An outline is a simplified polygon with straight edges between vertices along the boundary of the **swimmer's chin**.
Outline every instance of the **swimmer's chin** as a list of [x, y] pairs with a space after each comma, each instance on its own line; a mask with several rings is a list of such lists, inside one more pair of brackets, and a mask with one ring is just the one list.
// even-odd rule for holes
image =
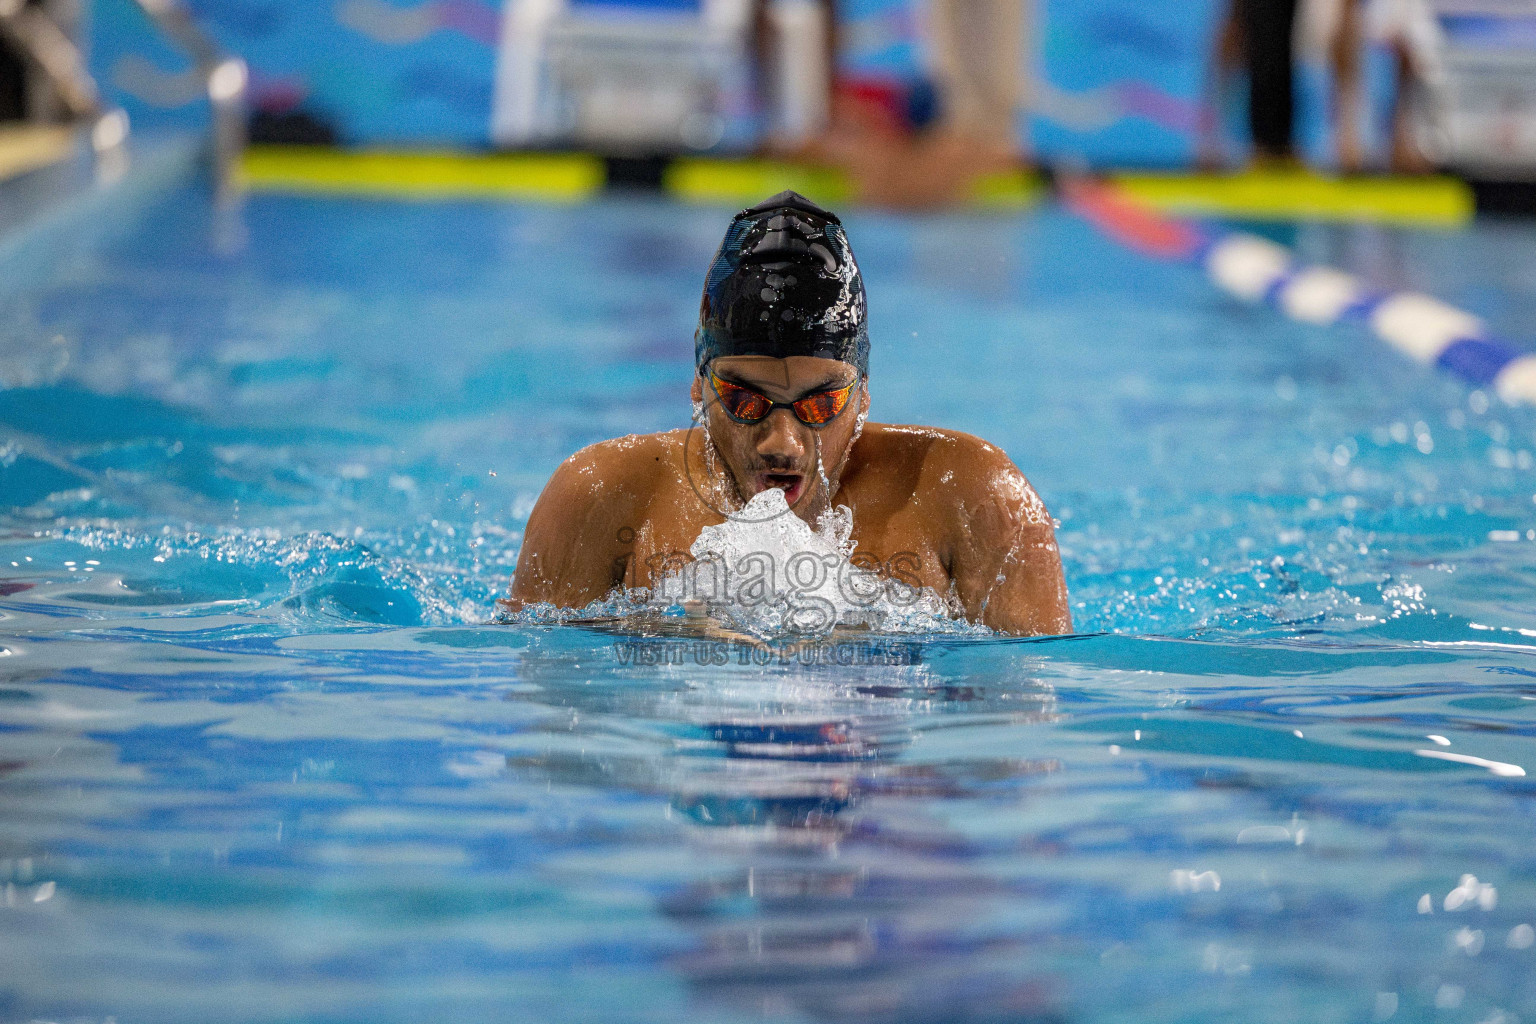
[[766, 472], [756, 474], [753, 479], [755, 495], [771, 488], [778, 488], [784, 491], [787, 504], [793, 507], [806, 490], [806, 476], [798, 473], [778, 473]]

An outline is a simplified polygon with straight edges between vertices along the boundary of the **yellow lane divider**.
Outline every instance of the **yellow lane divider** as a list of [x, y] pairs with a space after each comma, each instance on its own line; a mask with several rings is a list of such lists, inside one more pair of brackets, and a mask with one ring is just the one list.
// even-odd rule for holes
[[241, 169], [244, 185], [255, 191], [418, 199], [502, 198], [570, 202], [591, 198], [603, 188], [606, 178], [602, 160], [591, 155], [530, 153], [484, 154], [437, 152], [353, 151], [314, 147], [254, 146], [245, 155]]
[[[581, 153], [516, 153], [496, 154], [347, 150], [312, 147], [255, 146], [244, 157], [243, 178], [255, 191], [366, 196], [405, 199], [494, 198], [571, 202], [592, 198], [603, 189], [607, 179], [601, 158]], [[1427, 227], [1457, 227], [1471, 220], [1474, 204], [1470, 187], [1455, 178], [1329, 178], [1303, 171], [1258, 171], [1224, 175], [1120, 174], [1112, 178], [1130, 196], [1162, 212], [1250, 220], [1309, 220], [1380, 223]], [[860, 196], [852, 177], [835, 168], [763, 159], [680, 157], [667, 164], [661, 181], [666, 192], [682, 201], [742, 206], [784, 189], [794, 189], [830, 206], [858, 203]], [[1038, 203], [1048, 191], [1038, 176], [1022, 171], [988, 175], [974, 181], [960, 207], [976, 210], [1021, 210]]]
[[791, 189], [827, 206], [846, 204], [855, 196], [853, 182], [838, 169], [784, 162], [752, 159], [680, 158], [671, 162], [663, 174], [663, 186], [669, 194], [684, 201], [737, 206], [748, 206], [780, 191]]
[[[676, 158], [663, 174], [663, 187], [674, 197], [689, 202], [747, 206], [783, 189], [792, 189], [828, 206], [859, 202], [857, 184], [844, 172], [835, 168], [770, 160], [706, 158]], [[1037, 175], [1024, 171], [987, 174], [970, 183], [969, 194], [956, 204], [962, 208], [1023, 209], [1038, 203], [1047, 190]]]
[[1369, 178], [1363, 177], [1330, 178], [1302, 171], [1258, 171], [1224, 175], [1118, 174], [1111, 179], [1134, 198], [1162, 212], [1250, 220], [1300, 220], [1383, 223], [1407, 226], [1456, 227], [1467, 223], [1474, 214], [1474, 200], [1469, 186], [1457, 179], [1442, 176]]

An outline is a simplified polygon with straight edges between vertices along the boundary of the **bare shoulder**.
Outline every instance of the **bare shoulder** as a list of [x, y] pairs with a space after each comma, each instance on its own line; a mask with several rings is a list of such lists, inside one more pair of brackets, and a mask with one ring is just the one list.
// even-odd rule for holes
[[983, 504], [1014, 506], [1023, 518], [1037, 518], [1042, 522], [1048, 521], [1044, 508], [1028, 480], [1002, 448], [972, 434], [946, 429], [914, 425], [868, 424], [865, 437], [872, 442], [870, 455], [888, 464], [915, 467], [914, 497], [931, 496], [960, 511]]
[[922, 507], [934, 529], [936, 545], [968, 618], [1000, 631], [1024, 635], [1070, 633], [1072, 624], [1053, 520], [1028, 480], [1001, 448], [972, 435], [936, 428], [882, 425], [872, 432], [871, 458], [892, 460], [907, 471], [912, 504]]
[[607, 502], [625, 499], [642, 500], [654, 491], [659, 482], [682, 465], [683, 437], [687, 431], [678, 430], [659, 433], [629, 435], [595, 443], [579, 450], [564, 461], [551, 477], [541, 497], [565, 502], [586, 500]]
[[626, 436], [586, 447], [564, 461], [546, 485], [527, 521], [507, 607], [513, 609], [535, 602], [549, 602], [566, 607], [580, 607], [609, 593], [622, 577], [615, 565], [617, 529], [640, 520], [659, 493], [663, 493], [681, 465], [683, 430], [670, 433]]

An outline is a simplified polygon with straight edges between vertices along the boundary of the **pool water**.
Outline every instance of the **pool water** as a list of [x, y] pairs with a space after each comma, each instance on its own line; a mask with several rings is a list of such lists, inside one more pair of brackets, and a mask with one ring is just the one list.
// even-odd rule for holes
[[[1124, 252], [1055, 205], [1012, 216], [846, 216], [873, 309], [873, 419], [968, 429], [1006, 447], [1055, 514], [1079, 636], [1031, 641], [942, 636], [866, 641], [852, 664], [698, 657], [684, 644], [649, 658], [622, 632], [489, 624], [538, 489], [564, 455], [599, 438], [686, 425], [692, 332], [703, 271], [731, 211], [622, 196], [574, 207], [252, 197], [242, 209], [215, 212], [197, 180], [131, 178], [106, 197], [57, 209], [0, 239], [0, 1015], [8, 1021], [1438, 1021], [1536, 1021], [1536, 715], [1536, 416], [1414, 365], [1362, 334], [1303, 327], [1224, 297], [1194, 272]], [[1418, 286], [1487, 317], [1501, 336], [1531, 338], [1536, 305], [1536, 227], [1485, 221], [1462, 233], [1273, 226], [1289, 245], [1388, 287]]]

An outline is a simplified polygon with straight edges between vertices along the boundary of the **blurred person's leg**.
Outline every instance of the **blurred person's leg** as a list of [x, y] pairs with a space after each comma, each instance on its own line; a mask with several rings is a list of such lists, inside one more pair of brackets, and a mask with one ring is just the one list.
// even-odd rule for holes
[[826, 136], [835, 129], [836, 11], [834, 0], [753, 0], [751, 22], [757, 69], [757, 88], [762, 108], [771, 112], [771, 133], [765, 148], [788, 156], [816, 159], [829, 141]]
[[1236, 11], [1242, 23], [1249, 74], [1249, 125], [1257, 162], [1288, 161], [1293, 158], [1294, 78], [1293, 39], [1297, 0], [1237, 0]]
[[836, 90], [836, 84], [839, 78], [838, 64], [841, 42], [841, 37], [836, 0], [820, 0], [824, 13], [825, 32], [823, 39], [825, 50], [825, 65], [828, 69], [827, 84], [827, 109], [831, 109], [833, 96]]
[[[14, 43], [4, 35], [0, 33], [0, 121], [26, 120], [31, 116], [37, 99], [29, 87], [31, 71], [23, 54], [17, 50]], [[36, 6], [40, 0], [27, 0], [27, 6]]]
[[1416, 131], [1418, 102], [1417, 98], [1424, 86], [1413, 52], [1404, 41], [1398, 40], [1392, 44], [1396, 82], [1392, 107], [1391, 130], [1390, 167], [1395, 173], [1414, 174], [1427, 173], [1434, 168], [1418, 141]]
[[15, 53], [6, 39], [0, 36], [0, 122], [21, 120], [26, 112], [25, 67], [19, 55]]
[[1372, 0], [1369, 7], [1367, 30], [1372, 39], [1388, 49], [1393, 58], [1395, 77], [1391, 116], [1390, 168], [1397, 173], [1425, 173], [1433, 169], [1433, 164], [1419, 143], [1417, 135], [1421, 105], [1427, 94], [1438, 82], [1440, 74], [1440, 49], [1443, 43], [1434, 14], [1425, 0]]
[[1327, 46], [1332, 79], [1332, 96], [1335, 136], [1335, 147], [1340, 169], [1347, 173], [1359, 173], [1364, 169], [1365, 157], [1362, 117], [1365, 103], [1362, 69], [1363, 34], [1361, 0], [1342, 0]]
[[1237, 0], [1232, 0], [1225, 10], [1215, 30], [1203, 84], [1202, 106], [1197, 144], [1197, 165], [1206, 170], [1216, 170], [1226, 166], [1227, 160], [1223, 114], [1232, 91], [1232, 84], [1244, 63], [1245, 43], [1241, 21], [1234, 10]]
[[[0, 32], [0, 120], [23, 120], [35, 123], [52, 123], [69, 120], [71, 107], [22, 44]], [[83, 20], [81, 0], [13, 0], [14, 13], [25, 17], [35, 26], [39, 17], [64, 37], [66, 43], [79, 47]], [[25, 26], [18, 25], [19, 35], [32, 35]]]
[[1359, 0], [1299, 0], [1293, 42], [1295, 67], [1324, 71], [1328, 81], [1328, 99], [1334, 166], [1348, 174], [1360, 173], [1364, 166], [1364, 147], [1361, 126], [1361, 41]]
[[930, 0], [929, 25], [935, 76], [939, 87], [940, 121], [944, 132], [980, 146], [987, 156], [1012, 160], [1019, 154], [1017, 118], [1025, 96], [1024, 61], [1027, 0]]
[[[69, 120], [70, 114], [67, 105], [45, 76], [34, 72], [27, 90], [27, 118], [36, 123], [49, 123]], [[83, 15], [81, 0], [25, 0], [29, 5], [41, 9], [52, 23], [77, 47], [82, 47]]]

